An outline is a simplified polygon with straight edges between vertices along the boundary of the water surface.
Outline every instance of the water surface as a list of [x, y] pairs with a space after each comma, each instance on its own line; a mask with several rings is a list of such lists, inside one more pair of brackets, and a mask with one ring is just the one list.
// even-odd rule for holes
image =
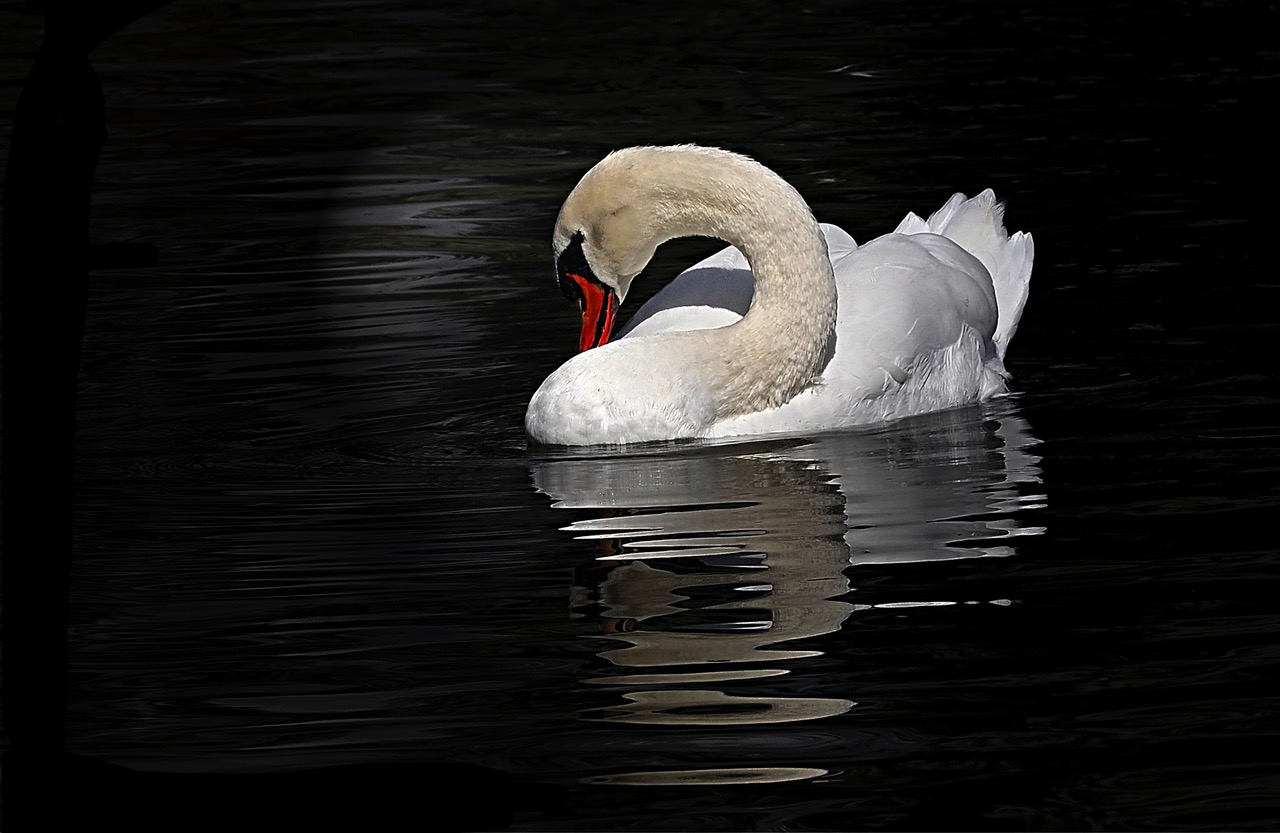
[[[160, 264], [95, 275], [82, 373], [69, 743], [76, 751], [141, 769], [259, 773], [358, 762], [452, 761], [485, 765], [569, 790], [565, 807], [518, 816], [517, 829], [1269, 829], [1276, 825], [1274, 773], [1277, 555], [1262, 515], [1277, 505], [1273, 374], [1250, 346], [1274, 335], [1275, 283], [1244, 243], [1252, 237], [1237, 145], [1277, 65], [1237, 7], [1173, 4], [1158, 24], [1131, 6], [948, 4], [671, 7], [650, 14], [491, 3], [438, 12], [388, 1], [360, 8], [175, 2], [119, 33], [95, 52], [111, 129], [94, 194], [94, 236], [156, 243]], [[616, 146], [682, 141], [721, 145], [757, 156], [795, 184], [820, 216], [864, 241], [961, 190], [996, 189], [1011, 228], [1034, 232], [1038, 255], [1029, 308], [1008, 357], [1017, 393], [1006, 400], [858, 431], [737, 443], [662, 445], [623, 453], [528, 448], [520, 423], [529, 393], [575, 347], [575, 313], [555, 292], [547, 238], [561, 200], [584, 170]], [[695, 240], [665, 247], [634, 301], [715, 245]]]

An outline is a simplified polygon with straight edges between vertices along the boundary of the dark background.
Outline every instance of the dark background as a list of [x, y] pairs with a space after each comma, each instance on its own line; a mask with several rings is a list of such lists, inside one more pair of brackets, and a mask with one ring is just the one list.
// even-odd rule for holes
[[[358, 826], [376, 806], [381, 830], [427, 802], [442, 827], [561, 829], [1274, 828], [1275, 547], [1267, 532], [1276, 501], [1275, 282], [1267, 205], [1275, 179], [1268, 119], [1276, 94], [1275, 6], [1264, 3], [827, 3], [355, 5], [182, 3], [7, 6], [5, 10], [4, 340], [6, 824], [29, 814], [46, 826], [83, 816], [173, 830], [172, 810], [147, 797], [170, 794], [189, 810], [179, 827]], [[989, 581], [1021, 601], [1018, 626], [906, 636], [885, 626], [881, 662], [893, 671], [937, 664], [962, 637], [997, 666], [959, 714], [926, 704], [926, 693], [978, 679], [952, 670], [898, 690], [889, 751], [871, 763], [845, 752], [837, 785], [639, 793], [581, 786], [593, 736], [562, 727], [530, 729], [529, 746], [567, 732], [552, 759], [503, 754], [503, 743], [410, 742], [393, 708], [386, 742], [254, 758], [283, 737], [218, 711], [219, 695], [265, 679], [301, 697], [337, 672], [349, 684], [365, 670], [259, 660], [256, 623], [299, 605], [328, 574], [369, 591], [316, 608], [335, 622], [377, 600], [394, 620], [426, 592], [437, 610], [502, 611], [528, 642], [485, 641], [470, 665], [465, 647], [446, 647], [460, 699], [497, 687], [553, 685], [556, 662], [586, 661], [559, 630], [570, 544], [529, 484], [520, 418], [530, 390], [573, 348], [574, 319], [550, 283], [547, 236], [559, 202], [589, 165], [616, 146], [683, 141], [719, 145], [753, 155], [794, 183], [819, 215], [864, 240], [960, 191], [993, 187], [1038, 247], [1031, 299], [1010, 355], [1018, 412], [1034, 428], [1049, 500], [1034, 520], [1047, 528]], [[296, 558], [264, 585], [244, 584], [221, 566], [271, 549], [271, 541], [297, 542]], [[382, 559], [327, 574], [303, 553], [369, 551]], [[443, 561], [408, 580], [389, 565], [427, 541]], [[665, 274], [714, 246], [699, 240], [666, 247], [652, 271]], [[493, 731], [513, 730], [526, 703], [511, 692]], [[505, 554], [494, 563], [449, 560], [474, 548]], [[813, 643], [840, 657], [840, 633]], [[941, 588], [965, 574], [918, 578]]]

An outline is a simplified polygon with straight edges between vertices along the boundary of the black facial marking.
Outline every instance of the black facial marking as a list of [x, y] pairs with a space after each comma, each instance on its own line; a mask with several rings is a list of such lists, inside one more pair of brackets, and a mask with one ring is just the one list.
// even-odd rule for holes
[[575, 233], [567, 247], [561, 252], [556, 261], [558, 283], [563, 296], [568, 300], [576, 302], [581, 306], [584, 302], [583, 294], [579, 284], [568, 276], [573, 275], [597, 284], [603, 285], [594, 275], [583, 251], [583, 235], [580, 231]]

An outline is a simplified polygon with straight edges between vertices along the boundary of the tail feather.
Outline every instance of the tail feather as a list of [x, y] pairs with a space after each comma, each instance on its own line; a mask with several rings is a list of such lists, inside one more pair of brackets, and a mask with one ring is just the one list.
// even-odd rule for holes
[[993, 192], [988, 188], [970, 200], [963, 194], [955, 194], [926, 221], [910, 212], [898, 227], [896, 232], [907, 234], [930, 232], [948, 237], [982, 262], [992, 276], [998, 306], [998, 324], [993, 338], [1001, 361], [1016, 330], [1028, 297], [1030, 276], [1034, 257], [1034, 244], [1031, 234], [1018, 232], [1010, 236], [1003, 225], [1003, 205], [997, 201]]

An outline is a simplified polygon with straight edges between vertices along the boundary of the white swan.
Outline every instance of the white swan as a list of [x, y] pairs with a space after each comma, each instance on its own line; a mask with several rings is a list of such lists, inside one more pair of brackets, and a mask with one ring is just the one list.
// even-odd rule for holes
[[[677, 146], [631, 148], [610, 154], [587, 173], [567, 198], [557, 220], [553, 240], [561, 289], [583, 307], [582, 351], [553, 372], [535, 392], [526, 411], [526, 431], [537, 442], [568, 445], [615, 444], [679, 438], [736, 436], [831, 429], [901, 417], [984, 400], [1007, 390], [1003, 358], [1026, 301], [1033, 255], [1031, 235], [1005, 233], [1001, 207], [989, 189], [971, 200], [958, 193], [926, 221], [910, 213], [894, 232], [860, 246], [838, 227], [818, 224], [801, 196], [775, 173], [746, 157], [718, 149]], [[689, 235], [713, 236], [732, 246], [692, 267], [643, 307], [617, 340], [608, 342], [617, 307], [660, 243]]]

